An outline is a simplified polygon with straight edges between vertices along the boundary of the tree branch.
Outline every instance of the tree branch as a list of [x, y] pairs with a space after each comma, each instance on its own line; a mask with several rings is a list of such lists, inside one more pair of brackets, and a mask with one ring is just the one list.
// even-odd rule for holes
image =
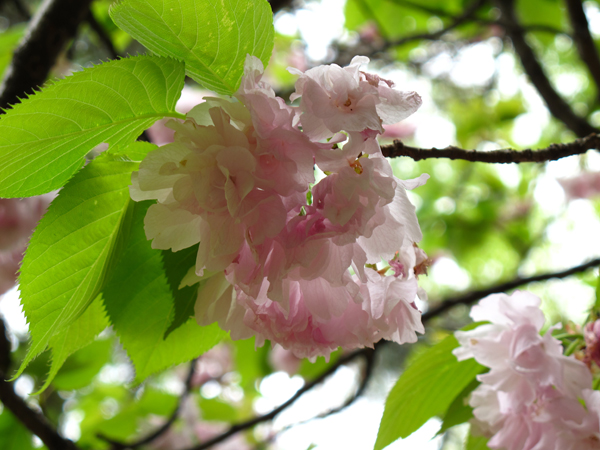
[[11, 64], [7, 69], [0, 90], [0, 108], [5, 109], [16, 103], [27, 94], [31, 94], [46, 81], [50, 70], [66, 43], [74, 37], [80, 23], [87, 15], [91, 0], [45, 0], [36, 13], [22, 42], [15, 51]]
[[530, 80], [537, 90], [545, 102], [549, 110], [553, 116], [564, 123], [566, 127], [575, 133], [578, 137], [582, 137], [598, 131], [584, 119], [575, 114], [568, 103], [555, 91], [532, 49], [526, 42], [524, 30], [519, 23], [514, 10], [514, 0], [495, 0], [502, 14], [502, 24], [507, 34], [510, 38], [523, 67]]
[[518, 277], [508, 282], [480, 290], [469, 292], [463, 295], [444, 300], [436, 306], [432, 308], [422, 315], [423, 324], [428, 321], [455, 306], [460, 304], [469, 305], [489, 295], [507, 291], [534, 282], [538, 282], [553, 279], [562, 279], [574, 274], [583, 272], [591, 268], [600, 266], [600, 258], [598, 258], [563, 271], [547, 273], [524, 278]]
[[581, 0], [566, 0], [566, 3], [570, 18], [573, 31], [573, 38], [576, 44], [580, 57], [587, 67], [596, 85], [597, 94], [600, 98], [600, 57], [593, 39], [590, 33], [589, 26], [583, 7]]
[[335, 372], [340, 366], [348, 363], [362, 355], [366, 356], [368, 352], [373, 352], [373, 350], [364, 348], [342, 356], [323, 373], [300, 389], [287, 401], [267, 414], [261, 415], [240, 423], [232, 425], [227, 431], [209, 440], [187, 450], [205, 450], [216, 444], [221, 442], [233, 435], [240, 432], [253, 427], [258, 424], [272, 420], [280, 413], [292, 405], [303, 395], [321, 383], [329, 376]]
[[13, 383], [5, 381], [10, 365], [10, 350], [11, 346], [6, 334], [6, 330], [4, 322], [0, 317], [0, 400], [5, 407], [28, 429], [34, 434], [39, 437], [49, 450], [78, 450], [78, 447], [71, 441], [60, 436], [54, 428], [42, 414], [29, 408], [25, 401], [15, 393]]
[[387, 157], [394, 157], [407, 156], [416, 161], [432, 158], [446, 158], [454, 160], [464, 160], [474, 162], [497, 163], [503, 164], [508, 163], [543, 162], [557, 160], [569, 156], [583, 154], [592, 149], [600, 149], [600, 136], [594, 133], [590, 135], [565, 144], [553, 144], [546, 148], [536, 150], [528, 149], [523, 150], [503, 149], [488, 151], [467, 150], [452, 146], [441, 149], [434, 148], [426, 149], [408, 146], [399, 140], [395, 140], [393, 144], [381, 146], [382, 154]]

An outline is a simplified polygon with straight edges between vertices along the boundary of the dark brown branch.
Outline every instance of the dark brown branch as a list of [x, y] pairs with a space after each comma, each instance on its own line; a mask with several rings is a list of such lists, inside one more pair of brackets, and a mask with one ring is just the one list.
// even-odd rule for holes
[[566, 0], [566, 4], [568, 10], [573, 31], [573, 38], [576, 44], [580, 57], [587, 67], [596, 85], [597, 91], [597, 95], [600, 96], [600, 56], [590, 33], [589, 26], [583, 7], [581, 0]]
[[547, 273], [523, 278], [519, 277], [508, 282], [504, 283], [488, 288], [476, 291], [469, 292], [463, 295], [444, 300], [436, 306], [432, 308], [422, 315], [422, 320], [424, 323], [453, 307], [460, 304], [465, 305], [470, 305], [487, 296], [496, 293], [505, 292], [530, 283], [544, 281], [552, 279], [561, 279], [575, 274], [580, 273], [592, 268], [600, 266], [600, 258], [598, 258], [572, 268], [563, 271]]
[[300, 389], [287, 401], [267, 414], [261, 415], [240, 423], [232, 425], [227, 431], [197, 446], [191, 448], [186, 450], [205, 450], [237, 433], [251, 428], [260, 423], [271, 421], [280, 413], [292, 405], [303, 395], [321, 383], [329, 376], [335, 372], [340, 366], [348, 363], [367, 352], [372, 352], [372, 349], [362, 349], [355, 352], [347, 354], [341, 357], [325, 371], [316, 378], [308, 383]]
[[0, 91], [0, 108], [5, 109], [16, 103], [27, 94], [31, 94], [46, 81], [48, 75], [58, 56], [67, 43], [75, 36], [78, 26], [88, 13], [91, 0], [46, 0], [40, 7], [32, 20], [24, 39], [15, 51], [12, 61], [5, 74]]
[[467, 150], [452, 146], [441, 149], [434, 148], [426, 149], [408, 146], [396, 139], [392, 145], [385, 145], [381, 147], [383, 155], [387, 157], [394, 157], [407, 156], [416, 161], [432, 158], [446, 158], [454, 160], [464, 160], [474, 162], [497, 163], [516, 163], [535, 162], [539, 163], [556, 160], [569, 156], [583, 154], [592, 149], [600, 149], [600, 136], [595, 133], [566, 144], [553, 144], [546, 148], [537, 150], [527, 149], [523, 150], [505, 149], [486, 151]]
[[4, 322], [0, 317], [0, 400], [5, 407], [28, 429], [34, 434], [39, 437], [49, 450], [77, 450], [78, 448], [73, 442], [60, 436], [54, 428], [42, 414], [29, 408], [25, 401], [15, 393], [13, 383], [5, 381], [10, 365], [10, 351], [11, 345], [6, 335], [6, 331]]
[[[7, 374], [9, 370], [11, 363], [11, 344], [8, 338], [7, 334], [8, 330], [7, 331], [4, 321], [0, 316], [0, 374]], [[4, 375], [0, 379], [0, 380], [4, 380]]]
[[583, 118], [575, 114], [568, 103], [561, 97], [552, 86], [547, 76], [532, 49], [526, 41], [524, 30], [520, 25], [514, 9], [514, 0], [495, 0], [502, 14], [502, 21], [506, 32], [512, 42], [516, 52], [520, 59], [525, 72], [545, 102], [549, 110], [553, 116], [564, 123], [566, 127], [575, 133], [578, 137], [582, 137], [598, 131]]
[[283, 9], [290, 8], [292, 7], [293, 0], [269, 0], [269, 2], [271, 6], [272, 11], [274, 14]]

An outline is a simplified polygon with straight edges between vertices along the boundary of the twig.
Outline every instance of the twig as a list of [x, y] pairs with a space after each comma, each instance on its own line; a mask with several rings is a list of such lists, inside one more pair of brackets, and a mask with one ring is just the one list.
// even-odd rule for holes
[[335, 408], [333, 408], [305, 421], [293, 424], [292, 426], [294, 426], [317, 419], [324, 418], [342, 411], [351, 405], [364, 393], [373, 371], [375, 353], [375, 349], [368, 348], [364, 348], [356, 351], [364, 357], [365, 361], [365, 367], [361, 382], [354, 394], [341, 405]]
[[149, 444], [161, 436], [170, 429], [179, 416], [180, 411], [184, 401], [189, 395], [192, 389], [192, 381], [194, 376], [197, 359], [194, 359], [190, 364], [189, 372], [186, 378], [184, 391], [179, 397], [177, 405], [175, 409], [167, 421], [159, 428], [147, 436], [132, 443], [127, 444], [125, 443], [113, 440], [99, 433], [97, 437], [111, 444], [112, 445], [111, 450], [115, 450], [134, 449], [143, 445]]
[[566, 101], [560, 97], [551, 84], [549, 80], [532, 49], [526, 42], [524, 31], [517, 19], [514, 9], [514, 0], [495, 0], [502, 14], [502, 20], [507, 34], [510, 38], [523, 67], [530, 80], [537, 90], [545, 102], [549, 110], [553, 116], [564, 123], [566, 127], [575, 133], [578, 137], [582, 137], [598, 131], [595, 127], [591, 126], [585, 119], [576, 115]]
[[89, 9], [87, 15], [85, 19], [88, 23], [90, 27], [95, 33], [108, 52], [112, 59], [117, 59], [120, 55], [116, 50], [114, 46], [112, 41], [106, 31], [99, 22], [95, 18], [91, 9]]
[[80, 23], [85, 17], [88, 11], [91, 0], [45, 0], [36, 13], [23, 40], [14, 53], [12, 61], [6, 72], [0, 91], [0, 113], [11, 105], [16, 103], [28, 94], [32, 94], [34, 90], [45, 82], [50, 70], [66, 43], [74, 37]]
[[[445, 15], [453, 20], [450, 24], [437, 32], [417, 34], [398, 39], [398, 40], [386, 42], [383, 48], [384, 50], [393, 46], [397, 46], [417, 40], [436, 40], [448, 33], [450, 31], [454, 29], [473, 18], [474, 15], [488, 0], [476, 0], [469, 7], [465, 9], [463, 13], [458, 16]], [[431, 8], [423, 7], [429, 10]], [[414, 7], [416, 5], [410, 5]]]
[[22, 0], [12, 0], [12, 2], [19, 13], [22, 17], [28, 21], [31, 19], [31, 15], [26, 7], [21, 1]]
[[60, 436], [54, 428], [42, 414], [29, 408], [25, 401], [15, 393], [13, 383], [5, 381], [6, 380], [10, 364], [10, 350], [11, 346], [6, 334], [6, 330], [4, 322], [0, 317], [0, 400], [5, 407], [28, 429], [34, 434], [39, 437], [49, 450], [77, 450], [78, 448], [73, 442]]
[[274, 14], [278, 12], [279, 10], [292, 7], [293, 0], [269, 0], [272, 10]]
[[580, 57], [587, 67], [596, 85], [597, 94], [600, 98], [600, 58], [594, 41], [590, 33], [589, 26], [583, 7], [581, 0], [566, 0], [566, 3], [570, 18], [573, 31], [573, 38], [576, 44]]
[[297, 422], [287, 425], [281, 429], [274, 432], [265, 440], [260, 443], [258, 448], [263, 448], [262, 446], [272, 441], [280, 434], [294, 427], [311, 422], [313, 420], [325, 418], [331, 415], [338, 413], [352, 405], [364, 392], [373, 372], [375, 352], [375, 348], [365, 348], [354, 351], [355, 353], [360, 354], [365, 358], [365, 365], [362, 376], [362, 379], [357, 389], [352, 396], [345, 401], [342, 405], [328, 410], [308, 419]]
[[188, 450], [205, 450], [216, 444], [225, 440], [235, 434], [244, 430], [249, 429], [260, 423], [266, 422], [274, 419], [277, 415], [297, 401], [303, 395], [321, 383], [329, 376], [335, 372], [340, 366], [348, 363], [365, 353], [365, 348], [341, 357], [325, 371], [316, 378], [301, 388], [287, 401], [267, 414], [261, 415], [240, 423], [232, 425], [227, 431], [197, 446], [187, 449]]
[[439, 315], [452, 307], [460, 304], [469, 305], [491, 294], [503, 292], [534, 282], [545, 281], [551, 279], [561, 279], [577, 273], [583, 272], [591, 268], [600, 266], [600, 258], [598, 258], [563, 271], [547, 273], [524, 278], [518, 277], [508, 282], [484, 289], [470, 292], [463, 295], [448, 299], [443, 301], [422, 315], [422, 321], [426, 322]]
[[594, 133], [569, 143], [559, 144], [553, 144], [546, 148], [536, 150], [528, 149], [523, 150], [507, 149], [502, 149], [490, 151], [483, 151], [467, 150], [452, 146], [441, 149], [434, 148], [426, 149], [408, 146], [396, 139], [393, 144], [380, 147], [385, 157], [394, 157], [407, 156], [416, 161], [431, 158], [446, 158], [454, 160], [464, 160], [474, 162], [497, 163], [503, 164], [508, 163], [542, 162], [551, 161], [574, 155], [583, 154], [592, 149], [600, 149], [600, 136]]
[[[7, 374], [9, 370], [11, 363], [11, 344], [8, 338], [7, 334], [8, 330], [7, 330], [3, 319], [0, 316], [0, 375]], [[4, 376], [1, 376], [0, 380], [4, 380]]]

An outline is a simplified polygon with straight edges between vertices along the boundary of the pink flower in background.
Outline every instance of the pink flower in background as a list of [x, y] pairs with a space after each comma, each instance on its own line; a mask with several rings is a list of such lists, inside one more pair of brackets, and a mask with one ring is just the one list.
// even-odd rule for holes
[[17, 272], [30, 237], [38, 222], [46, 211], [55, 194], [51, 193], [45, 195], [21, 199], [16, 198], [10, 199], [0, 198], [0, 295], [8, 291], [16, 284]]
[[[204, 101], [203, 97], [210, 94], [210, 91], [206, 91], [194, 88], [185, 85], [175, 107], [176, 111], [185, 114], [189, 112], [192, 108], [200, 103]], [[161, 119], [152, 125], [147, 131], [150, 140], [155, 144], [161, 146], [173, 142], [174, 136], [174, 131], [166, 126], [166, 123], [171, 119]]]
[[269, 362], [275, 370], [285, 372], [291, 376], [297, 373], [301, 365], [302, 359], [298, 358], [293, 352], [279, 345], [275, 345], [271, 350], [269, 354]]
[[11, 289], [16, 284], [17, 278], [17, 274], [26, 246], [25, 244], [21, 247], [11, 250], [0, 251], [0, 296]]
[[584, 328], [584, 335], [586, 346], [584, 350], [584, 361], [590, 368], [591, 366], [592, 360], [596, 365], [600, 367], [600, 319], [586, 324]]
[[552, 326], [543, 336], [539, 334], [545, 322], [540, 306], [540, 299], [530, 293], [517, 291], [511, 295], [495, 294], [485, 298], [472, 308], [471, 315], [474, 321], [485, 321], [490, 322], [469, 331], [459, 331], [454, 334], [461, 345], [454, 353], [460, 361], [471, 357], [491, 370], [487, 373], [476, 376], [481, 383], [471, 394], [469, 403], [474, 409], [474, 426], [490, 438], [488, 446], [495, 449], [520, 450], [544, 449], [557, 450], [577, 450], [600, 448], [600, 424], [598, 417], [600, 402], [600, 393], [591, 390], [592, 376], [586, 365], [571, 356], [564, 356], [561, 343], [551, 336]]
[[[185, 122], [171, 121], [166, 125], [175, 130], [173, 142], [149, 153], [132, 178], [131, 196], [135, 200], [156, 199], [145, 217], [145, 231], [154, 248], [178, 250], [200, 242], [194, 273], [185, 278], [187, 285], [202, 281], [195, 307], [196, 320], [202, 325], [216, 322], [236, 340], [256, 336], [257, 346], [270, 339], [299, 357], [327, 356], [340, 346], [349, 349], [372, 345], [382, 338], [402, 343], [415, 341], [423, 329], [415, 302], [418, 290], [417, 278], [429, 261], [416, 244], [422, 237], [414, 209], [405, 192], [426, 182], [427, 174], [408, 182], [394, 177], [389, 162], [383, 157], [376, 136], [383, 131], [381, 124], [400, 120], [416, 110], [421, 102], [416, 94], [394, 91], [389, 81], [358, 71], [367, 58], [356, 58], [349, 67], [323, 66], [305, 72], [297, 82], [297, 96], [303, 96], [299, 107], [287, 105], [262, 78], [264, 65], [256, 58], [248, 56], [236, 101], [211, 98], [191, 109]], [[351, 111], [330, 109], [343, 95], [353, 106]], [[315, 184], [314, 165], [328, 175]], [[321, 101], [314, 111], [306, 105]], [[324, 137], [333, 137], [328, 143], [320, 142]]]
[[586, 199], [598, 196], [600, 193], [600, 172], [584, 172], [573, 178], [559, 179], [558, 181], [563, 188], [566, 194], [568, 199]]

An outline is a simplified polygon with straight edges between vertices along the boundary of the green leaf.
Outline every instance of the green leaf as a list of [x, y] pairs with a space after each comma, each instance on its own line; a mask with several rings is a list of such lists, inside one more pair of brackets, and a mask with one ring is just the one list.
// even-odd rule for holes
[[0, 76], [2, 75], [10, 63], [12, 59], [14, 49], [23, 36], [26, 29], [26, 27], [22, 25], [17, 25], [8, 29], [0, 34]]
[[473, 408], [468, 404], [467, 399], [471, 392], [481, 384], [477, 379], [473, 379], [455, 398], [444, 415], [442, 426], [436, 435], [442, 434], [450, 428], [452, 427], [466, 422], [473, 417]]
[[487, 445], [488, 439], [483, 436], [474, 436], [469, 433], [465, 450], [488, 450], [489, 448]]
[[152, 202], [148, 201], [134, 204], [133, 221], [129, 234], [125, 239], [125, 247], [113, 273], [103, 292], [103, 299], [111, 323], [135, 367], [135, 382], [140, 383], [148, 376], [176, 364], [191, 360], [211, 348], [227, 334], [215, 324], [204, 327], [198, 326], [193, 318], [164, 338], [165, 331], [172, 321], [175, 307], [173, 298], [163, 267], [162, 252], [151, 248], [151, 242], [147, 240], [143, 227], [143, 221], [147, 210]]
[[596, 297], [593, 310], [597, 312], [600, 312], [600, 274], [599, 274], [596, 285], [595, 293], [595, 297]]
[[244, 390], [247, 397], [249, 392], [256, 392], [256, 379], [269, 375], [272, 371], [268, 361], [269, 349], [269, 343], [257, 348], [255, 336], [247, 339], [232, 341], [234, 349], [234, 357], [236, 369], [241, 377], [240, 385]]
[[102, 156], [93, 161], [71, 179], [52, 203], [33, 235], [21, 267], [20, 286], [23, 309], [30, 325], [31, 346], [16, 376], [20, 374], [31, 360], [45, 349], [53, 336], [77, 320], [99, 293], [105, 281], [113, 257], [118, 251], [119, 242], [118, 237], [122, 227], [127, 227], [131, 202], [128, 189], [132, 170], [137, 169], [137, 163], [113, 161], [108, 157]]
[[[77, 320], [51, 338], [49, 344], [52, 355], [52, 359], [50, 371], [44, 384], [36, 394], [44, 390], [53, 380], [65, 362], [68, 361], [65, 370], [61, 370], [59, 375], [55, 381], [55, 386], [59, 389], [73, 390], [83, 387], [89, 383], [93, 377], [107, 360], [108, 356], [102, 357], [103, 344], [94, 344], [91, 358], [86, 358], [84, 353], [77, 355], [78, 351], [92, 343], [97, 335], [109, 325], [100, 299], [98, 296]], [[91, 376], [86, 375], [91, 372]]]
[[144, 418], [147, 426], [147, 416], [151, 414], [155, 416], [157, 415], [166, 417], [172, 414], [177, 405], [178, 397], [172, 394], [158, 390], [150, 386], [146, 386], [141, 397], [129, 403], [121, 404], [121, 410], [115, 416], [108, 420], [101, 421], [95, 432], [114, 439], [123, 440], [127, 440], [140, 429], [141, 423]]
[[218, 93], [227, 95], [234, 94], [240, 83], [245, 59], [247, 54], [255, 55], [267, 66], [273, 47], [274, 37], [273, 19], [270, 6], [266, 0], [120, 0], [113, 5], [110, 10], [111, 17], [118, 26], [129, 33], [150, 50], [160, 55], [173, 57], [185, 61], [186, 73], [197, 82]]
[[144, 159], [149, 152], [158, 148], [158, 146], [149, 142], [137, 141], [125, 146], [112, 146], [107, 152], [112, 155], [113, 159], [120, 159], [125, 161], [140, 162]]
[[90, 384], [95, 377], [109, 360], [113, 343], [113, 339], [105, 339], [94, 341], [85, 347], [78, 350], [68, 358], [52, 382], [53, 387], [60, 390], [72, 390], [84, 388]]
[[202, 416], [203, 420], [207, 421], [230, 422], [235, 422], [238, 418], [238, 410], [230, 404], [216, 398], [210, 399], [200, 398], [199, 405], [202, 412]]
[[173, 320], [168, 328], [165, 332], [165, 338], [173, 331], [181, 326], [194, 316], [194, 307], [198, 294], [198, 290], [201, 282], [196, 284], [179, 289], [180, 284], [186, 274], [191, 267], [195, 267], [198, 249], [198, 245], [196, 245], [177, 252], [173, 252], [166, 250], [162, 252], [167, 279], [174, 299], [174, 313]]
[[5, 407], [0, 414], [0, 448], [8, 450], [32, 450], [35, 448], [33, 445], [32, 435], [24, 425]]
[[41, 91], [13, 107], [0, 120], [0, 197], [22, 197], [40, 194], [62, 187], [73, 174], [82, 167], [85, 155], [97, 145], [104, 142], [114, 145], [132, 142], [158, 119], [166, 116], [181, 117], [173, 108], [180, 95], [184, 80], [184, 67], [182, 63], [171, 59], [152, 56], [140, 56], [106, 63], [83, 71], [49, 85]]
[[421, 427], [427, 420], [446, 411], [456, 396], [485, 368], [472, 359], [458, 361], [451, 351], [459, 345], [454, 335], [450, 335], [441, 342], [416, 357], [400, 378], [389, 394], [386, 403], [375, 446], [375, 450], [380, 450], [400, 438], [405, 438]]

